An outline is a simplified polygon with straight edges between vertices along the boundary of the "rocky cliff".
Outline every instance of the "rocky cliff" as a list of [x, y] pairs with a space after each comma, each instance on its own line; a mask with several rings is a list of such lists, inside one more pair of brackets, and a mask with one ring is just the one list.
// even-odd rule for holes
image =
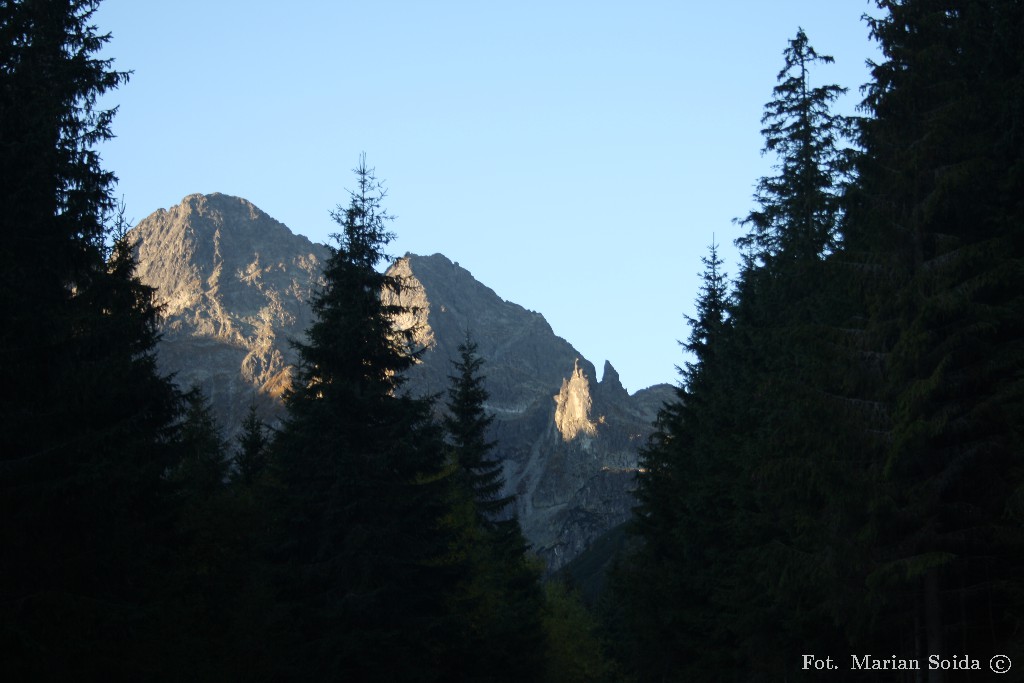
[[199, 386], [206, 393], [227, 433], [236, 429], [253, 400], [270, 420], [279, 408], [279, 398], [290, 383], [290, 367], [298, 360], [290, 340], [301, 338], [312, 320], [309, 302], [320, 282], [323, 265], [330, 250], [294, 233], [246, 200], [219, 194], [195, 195], [187, 196], [178, 206], [152, 213], [128, 234], [137, 255], [139, 278], [158, 289], [157, 298], [164, 308], [158, 359], [162, 370], [173, 374], [181, 387]]
[[[598, 383], [594, 366], [554, 332], [541, 315], [504, 300], [457, 264], [437, 253], [432, 256], [407, 255], [392, 266], [392, 272], [407, 279], [402, 302], [418, 311], [399, 325], [416, 324], [419, 342], [427, 348], [421, 363], [410, 372], [406, 390], [421, 395], [445, 392], [458, 346], [470, 333], [485, 360], [486, 386], [491, 395], [487, 408], [495, 415], [494, 433], [509, 489], [515, 491], [521, 523], [536, 552], [555, 570], [574, 557], [601, 533], [626, 519], [634, 502], [630, 494], [639, 446], [645, 441], [658, 408], [669, 397], [670, 387], [662, 385], [628, 395], [608, 362]], [[198, 385], [207, 393], [226, 432], [235, 432], [249, 404], [255, 400], [268, 421], [280, 415], [279, 397], [290, 381], [290, 365], [297, 360], [289, 340], [302, 338], [312, 318], [309, 303], [330, 250], [295, 234], [244, 199], [215, 194], [187, 196], [180, 205], [148, 216], [130, 234], [138, 257], [140, 278], [157, 289], [165, 310], [158, 362], [184, 386]]]

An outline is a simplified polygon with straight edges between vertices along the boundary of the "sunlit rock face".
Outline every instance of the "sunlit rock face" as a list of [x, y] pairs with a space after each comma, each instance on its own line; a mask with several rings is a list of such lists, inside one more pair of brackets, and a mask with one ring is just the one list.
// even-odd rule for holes
[[659, 385], [630, 396], [622, 386], [617, 371], [606, 361], [601, 382], [595, 380], [595, 367], [565, 340], [556, 335], [541, 315], [503, 299], [472, 276], [470, 272], [441, 255], [409, 256], [397, 261], [390, 272], [402, 277], [406, 286], [398, 301], [417, 310], [404, 323], [418, 325], [417, 338], [426, 348], [420, 364], [409, 372], [408, 392], [431, 394], [446, 392], [458, 346], [470, 334], [484, 360], [485, 385], [490, 395], [487, 408], [495, 417], [492, 438], [498, 441], [498, 455], [503, 460], [508, 492], [517, 494], [517, 514], [535, 552], [546, 560], [550, 569], [557, 569], [585, 549], [598, 535], [627, 519], [636, 500], [631, 495], [637, 463], [637, 449], [645, 443], [658, 409], [672, 395], [669, 385]]
[[164, 306], [158, 360], [162, 370], [173, 374], [181, 387], [199, 386], [210, 399], [228, 432], [240, 423], [251, 402], [255, 401], [268, 416], [275, 411], [280, 396], [290, 385], [290, 371], [298, 356], [289, 341], [302, 338], [312, 319], [309, 302], [319, 284], [328, 249], [297, 235], [244, 199], [220, 194], [193, 194], [174, 207], [151, 214], [130, 231], [128, 237], [135, 250], [141, 280], [157, 288], [157, 301]]
[[[628, 395], [608, 362], [598, 383], [594, 366], [554, 332], [540, 314], [504, 300], [458, 265], [440, 254], [399, 258], [389, 271], [404, 283], [396, 301], [412, 309], [397, 324], [415, 329], [414, 340], [423, 349], [422, 362], [409, 372], [403, 390], [416, 395], [446, 394], [458, 346], [471, 334], [485, 363], [486, 387], [491, 395], [486, 407], [495, 417], [491, 438], [498, 442], [497, 455], [504, 465], [508, 490], [517, 494], [517, 513], [535, 552], [554, 570], [571, 560], [605, 530], [627, 519], [635, 502], [631, 495], [639, 446], [645, 442], [657, 410], [672, 392], [665, 384]], [[254, 396], [266, 419], [273, 420], [283, 413], [278, 397], [290, 380], [290, 366], [298, 360], [289, 340], [302, 338], [312, 319], [309, 303], [330, 250], [296, 235], [245, 200], [221, 195], [190, 195], [178, 206], [152, 214], [131, 232], [143, 281], [158, 288], [158, 299], [166, 304], [159, 364], [183, 386], [197, 384], [207, 393], [228, 436], [236, 431]]]
[[591, 420], [592, 400], [590, 394], [590, 384], [580, 368], [577, 359], [571, 376], [563, 380], [559, 393], [555, 397], [556, 408], [554, 418], [556, 427], [565, 442], [570, 442], [579, 437], [595, 437], [597, 432], [597, 423]]

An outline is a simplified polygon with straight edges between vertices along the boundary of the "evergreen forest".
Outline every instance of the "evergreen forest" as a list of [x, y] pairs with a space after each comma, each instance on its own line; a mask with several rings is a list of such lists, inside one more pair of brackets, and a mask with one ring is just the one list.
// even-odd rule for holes
[[[485, 359], [467, 332], [444, 396], [418, 397], [403, 392], [403, 375], [420, 357], [413, 332], [396, 327], [403, 280], [385, 272], [394, 235], [383, 183], [360, 157], [345, 201], [332, 213], [338, 228], [280, 427], [270, 429], [252, 407], [237, 439], [226, 441], [202, 392], [182, 390], [156, 369], [157, 293], [137, 278], [113, 174], [105, 170], [96, 147], [113, 135], [114, 113], [98, 103], [130, 78], [98, 55], [110, 38], [92, 24], [100, 0], [5, 0], [0, 6], [0, 349], [0, 678], [7, 681], [784, 681], [797, 680], [928, 681], [988, 679], [997, 654], [1014, 664], [999, 680], [1024, 680], [1024, 4], [1021, 0], [876, 0], [879, 16], [864, 18], [881, 51], [857, 117], [835, 113], [841, 85], [825, 85], [830, 58], [800, 29], [780, 45], [779, 76], [762, 118], [764, 153], [774, 159], [773, 173], [756, 183], [755, 209], [737, 222], [742, 262], [728, 267], [713, 240], [703, 260], [703, 282], [682, 352], [675, 398], [662, 408], [636, 474], [637, 507], [599, 591], [583, 597], [566, 576], [546, 576], [518, 526], [489, 434]], [[891, 670], [917, 660], [924, 670]], [[949, 665], [928, 670], [931, 655]]]

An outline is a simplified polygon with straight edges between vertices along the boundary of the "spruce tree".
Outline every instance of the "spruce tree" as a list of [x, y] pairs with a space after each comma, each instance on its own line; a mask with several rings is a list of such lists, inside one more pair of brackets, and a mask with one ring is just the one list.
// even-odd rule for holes
[[228, 462], [225, 456], [226, 445], [208, 400], [199, 388], [194, 388], [184, 395], [185, 412], [177, 433], [176, 444], [181, 450], [181, 456], [168, 478], [185, 490], [183, 495], [202, 498], [224, 489], [228, 471]]
[[398, 330], [393, 322], [402, 307], [384, 303], [381, 291], [401, 292], [402, 280], [378, 270], [391, 237], [382, 188], [362, 157], [355, 171], [356, 186], [347, 205], [332, 214], [341, 229], [324, 272], [325, 284], [312, 303], [316, 318], [308, 333], [308, 341], [298, 345], [302, 361], [290, 392], [286, 395], [287, 419], [275, 442], [275, 466], [280, 484], [281, 526], [275, 558], [281, 571], [278, 599], [284, 605], [282, 647], [287, 656], [282, 675], [320, 680], [434, 680], [442, 677], [451, 634], [446, 609], [458, 572], [443, 561], [450, 541], [441, 521], [447, 513], [447, 482], [443, 477], [445, 452], [440, 427], [432, 420], [432, 403], [400, 392], [402, 373], [415, 362], [411, 330]]
[[731, 496], [742, 515], [743, 539], [737, 542], [734, 572], [741, 579], [729, 590], [739, 654], [749, 667], [767, 677], [782, 676], [800, 648], [815, 643], [829, 649], [841, 636], [834, 627], [848, 608], [841, 586], [854, 551], [836, 536], [836, 529], [849, 525], [850, 505], [856, 502], [862, 477], [850, 458], [847, 420], [846, 376], [836, 370], [847, 363], [844, 334], [850, 310], [836, 301], [835, 259], [842, 246], [845, 197], [856, 155], [849, 145], [854, 121], [832, 112], [832, 104], [846, 90], [836, 85], [812, 85], [816, 66], [832, 64], [833, 58], [816, 52], [802, 28], [784, 52], [784, 64], [763, 118], [764, 154], [775, 154], [777, 174], [760, 180], [755, 198], [758, 205], [741, 223], [750, 231], [735, 242], [746, 252], [732, 315], [734, 334], [730, 345], [733, 405], [729, 409], [737, 421], [725, 457], [734, 462], [739, 481], [751, 483]]
[[170, 444], [179, 404], [174, 386], [157, 374], [154, 355], [156, 312], [152, 291], [136, 279], [130, 248], [117, 237], [113, 174], [102, 169], [96, 145], [111, 137], [112, 110], [99, 110], [98, 98], [128, 80], [97, 54], [109, 38], [91, 26], [96, 0], [11, 0], [0, 5], [0, 212], [3, 234], [0, 246], [0, 343], [5, 357], [0, 374], [0, 515], [4, 520], [0, 534], [0, 648], [6, 653], [0, 668], [9, 680], [152, 678], [150, 667], [158, 666], [159, 645], [151, 638], [161, 599], [161, 574], [173, 535], [174, 504], [163, 476], [175, 456]]
[[184, 394], [184, 414], [176, 430], [175, 447], [180, 454], [175, 466], [168, 471], [167, 478], [180, 505], [176, 526], [176, 560], [165, 568], [165, 580], [175, 600], [163, 608], [161, 636], [167, 644], [166, 674], [169, 679], [220, 680], [237, 677], [237, 672], [228, 664], [234, 660], [231, 645], [237, 625], [232, 621], [239, 602], [240, 587], [247, 583], [253, 568], [242, 544], [240, 509], [227, 487], [228, 464], [227, 445], [207, 399], [197, 387]]
[[258, 414], [255, 403], [251, 403], [242, 425], [242, 431], [237, 438], [237, 447], [234, 459], [234, 467], [230, 474], [233, 482], [249, 487], [253, 486], [265, 469], [270, 445], [270, 438], [267, 425], [261, 420]]
[[875, 629], [907, 652], [937, 652], [951, 649], [1021, 652], [1016, 632], [1024, 614], [1020, 579], [1024, 542], [1021, 532], [1021, 425], [1022, 297], [1018, 276], [1022, 260], [1022, 163], [1020, 96], [1024, 66], [1024, 7], [1010, 0], [944, 4], [914, 0], [895, 2], [878, 2], [886, 14], [869, 22], [885, 58], [874, 66], [865, 104], [872, 115], [861, 129], [865, 151], [848, 239], [874, 275], [865, 281], [865, 308], [884, 371], [877, 398], [886, 406], [889, 422], [875, 455], [883, 495], [875, 502], [873, 570], [866, 579], [879, 610]]
[[847, 90], [835, 84], [812, 86], [811, 74], [816, 64], [833, 64], [833, 57], [816, 53], [802, 28], [784, 52], [785, 65], [779, 73], [772, 99], [765, 106], [762, 134], [765, 141], [763, 153], [776, 155], [778, 175], [761, 178], [754, 198], [759, 206], [742, 223], [750, 228], [749, 234], [737, 240], [737, 245], [753, 253], [759, 262], [771, 266], [779, 259], [804, 261], [830, 253], [837, 245], [842, 190], [849, 178], [853, 154], [843, 143], [853, 132], [852, 119], [831, 112], [831, 106]]
[[844, 307], [829, 306], [831, 260], [841, 247], [842, 201], [854, 153], [842, 146], [851, 122], [829, 111], [841, 87], [810, 85], [813, 66], [833, 60], [817, 53], [801, 29], [784, 52], [785, 63], [764, 116], [765, 153], [777, 155], [776, 175], [760, 180], [755, 198], [759, 206], [742, 222], [750, 231], [736, 242], [744, 251], [744, 264], [733, 295], [729, 296], [715, 248], [705, 262], [704, 283], [686, 349], [693, 357], [684, 367], [676, 399], [661, 411], [651, 443], [643, 452], [638, 487], [639, 506], [634, 522], [645, 544], [617, 581], [634, 604], [623, 617], [626, 629], [641, 632], [631, 655], [644, 678], [683, 677], [692, 680], [717, 680], [729, 676], [784, 677], [798, 653], [793, 649], [818, 644], [828, 648], [839, 638], [833, 623], [846, 605], [835, 585], [845, 579], [843, 562], [853, 552], [835, 539], [834, 526], [846, 524], [847, 504], [860, 479], [849, 474], [842, 444], [843, 375], [834, 369]]
[[489, 396], [483, 384], [484, 377], [479, 374], [484, 362], [477, 354], [477, 344], [467, 335], [466, 340], [458, 347], [459, 359], [452, 362], [457, 374], [450, 376], [449, 399], [447, 403], [448, 414], [443, 421], [450, 440], [453, 458], [457, 466], [457, 477], [462, 480], [463, 487], [470, 493], [477, 511], [479, 524], [486, 528], [493, 528], [502, 513], [514, 500], [508, 496], [501, 496], [504, 480], [501, 462], [491, 457], [495, 444], [487, 439], [487, 432], [495, 417], [487, 414], [484, 405]]
[[643, 679], [670, 679], [684, 675], [696, 680], [711, 680], [732, 662], [722, 660], [722, 652], [729, 647], [718, 600], [723, 590], [719, 582], [733, 548], [730, 504], [722, 487], [732, 483], [727, 461], [719, 457], [722, 445], [715, 441], [730, 430], [722, 429], [728, 416], [723, 403], [723, 348], [729, 333], [729, 290], [716, 245], [712, 244], [704, 262], [703, 281], [697, 304], [697, 317], [687, 318], [692, 330], [683, 347], [691, 354], [682, 368], [675, 398], [660, 410], [650, 441], [641, 452], [637, 488], [638, 505], [634, 514], [634, 530], [644, 544], [618, 569], [612, 583], [627, 605], [617, 613], [619, 637], [627, 640], [624, 657]]
[[461, 675], [464, 680], [510, 681], [537, 680], [543, 669], [545, 651], [542, 618], [543, 599], [538, 568], [527, 555], [528, 546], [514, 512], [508, 509], [514, 501], [513, 497], [501, 495], [505, 483], [501, 462], [491, 456], [495, 443], [488, 439], [488, 430], [494, 418], [486, 413], [485, 404], [489, 396], [480, 373], [484, 361], [477, 353], [477, 345], [468, 334], [458, 349], [460, 358], [452, 361], [456, 374], [450, 376], [448, 412], [444, 419], [452, 467], [453, 527], [456, 531], [452, 549], [456, 558], [467, 565], [468, 574], [455, 603], [455, 611], [467, 630]]

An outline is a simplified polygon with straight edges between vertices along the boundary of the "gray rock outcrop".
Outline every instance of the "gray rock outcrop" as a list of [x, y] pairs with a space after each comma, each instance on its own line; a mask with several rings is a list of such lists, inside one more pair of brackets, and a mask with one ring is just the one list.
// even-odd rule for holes
[[[495, 417], [494, 434], [509, 490], [517, 494], [517, 509], [526, 537], [553, 571], [580, 553], [601, 533], [627, 519], [634, 501], [630, 493], [637, 464], [637, 448], [645, 442], [659, 406], [670, 397], [671, 387], [662, 384], [629, 396], [609, 362], [598, 383], [594, 366], [554, 332], [540, 314], [504, 300], [457, 264], [437, 253], [431, 256], [408, 255], [396, 261], [390, 272], [405, 279], [400, 301], [414, 310], [398, 325], [416, 325], [416, 340], [425, 350], [420, 363], [410, 371], [404, 390], [420, 395], [445, 394], [459, 344], [470, 334], [485, 361], [486, 386], [491, 396], [486, 407]], [[290, 369], [297, 359], [290, 340], [301, 339], [312, 320], [309, 302], [318, 285], [330, 249], [295, 234], [244, 199], [214, 194], [187, 196], [179, 206], [153, 213], [131, 231], [142, 280], [158, 289], [157, 298], [165, 307], [157, 361], [182, 387], [201, 386], [227, 433], [235, 432], [253, 400], [270, 422], [281, 415], [280, 395], [290, 384]]]
[[612, 365], [606, 361], [601, 381], [597, 383], [594, 366], [554, 332], [540, 314], [504, 300], [474, 278], [469, 271], [439, 254], [428, 256], [406, 255], [390, 271], [405, 278], [407, 286], [399, 302], [414, 308], [419, 342], [428, 348], [421, 363], [409, 373], [409, 390], [426, 394], [445, 393], [459, 344], [471, 334], [485, 363], [483, 370], [490, 399], [486, 407], [495, 417], [494, 430], [509, 489], [517, 494], [517, 511], [526, 536], [551, 569], [557, 569], [584, 550], [598, 535], [627, 519], [635, 502], [630, 492], [636, 471], [638, 449], [646, 440], [659, 408], [672, 395], [669, 385], [660, 385], [629, 396]]
[[294, 233], [246, 200], [220, 194], [192, 194], [170, 210], [158, 210], [139, 223], [128, 235], [138, 259], [137, 273], [144, 282], [157, 288], [157, 301], [164, 307], [158, 361], [162, 371], [174, 374], [177, 383], [184, 388], [199, 386], [211, 401], [220, 422], [229, 433], [240, 424], [250, 403], [255, 401], [266, 418], [279, 410], [279, 398], [290, 385], [290, 371], [297, 358], [290, 340], [301, 339], [313, 319], [309, 304], [312, 294], [320, 284], [323, 265], [329, 257], [329, 249]]

